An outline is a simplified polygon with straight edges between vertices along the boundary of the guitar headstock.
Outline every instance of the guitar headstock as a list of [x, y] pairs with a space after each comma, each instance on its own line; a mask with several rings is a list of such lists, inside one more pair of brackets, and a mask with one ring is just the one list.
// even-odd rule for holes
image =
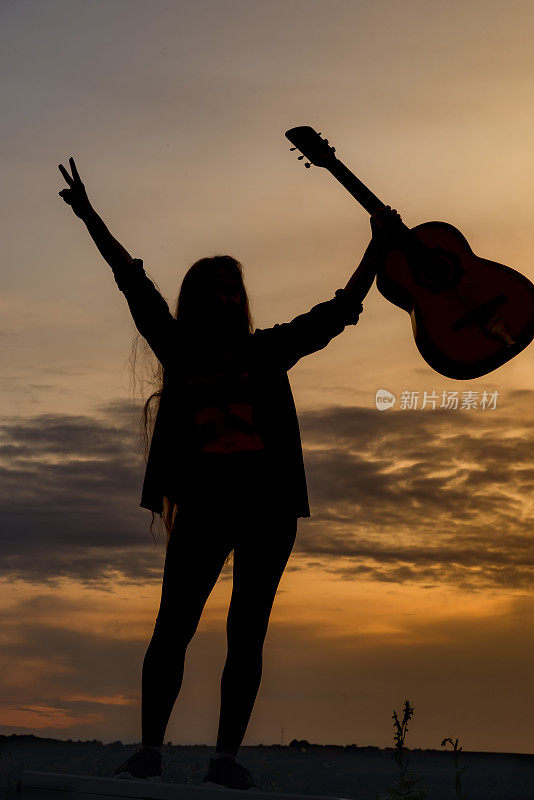
[[335, 148], [330, 146], [327, 139], [323, 139], [311, 126], [298, 126], [286, 131], [285, 135], [294, 146], [292, 150], [298, 149], [303, 155], [299, 156], [299, 161], [305, 157], [311, 162], [304, 165], [309, 168], [312, 165], [328, 168], [335, 160]]

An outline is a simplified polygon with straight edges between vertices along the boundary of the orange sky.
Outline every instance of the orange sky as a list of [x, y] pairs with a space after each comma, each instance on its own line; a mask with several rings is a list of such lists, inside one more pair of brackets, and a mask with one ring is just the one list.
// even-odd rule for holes
[[[242, 260], [256, 328], [292, 319], [346, 284], [370, 238], [368, 215], [324, 169], [304, 170], [283, 135], [292, 126], [309, 123], [329, 138], [340, 158], [411, 226], [434, 218], [460, 227], [476, 254], [516, 268], [534, 281], [532, 207], [532, 3], [390, 0], [251, 3], [245, 0], [215, 2], [31, 0], [0, 7], [0, 60], [3, 70], [4, 192], [0, 202], [3, 250], [0, 304], [2, 355], [1, 432], [2, 516], [0, 733], [31, 733], [62, 738], [140, 741], [140, 669], [158, 608], [164, 549], [154, 550], [148, 528], [150, 513], [138, 507], [144, 467], [138, 449], [137, 416], [131, 412], [128, 356], [135, 330], [124, 298], [84, 228], [56, 194], [64, 184], [56, 166], [73, 154], [94, 206], [132, 255], [140, 258], [173, 309], [181, 281], [190, 263], [202, 256], [225, 251]], [[406, 745], [439, 748], [442, 737], [458, 737], [464, 750], [534, 753], [531, 728], [533, 647], [532, 540], [534, 513], [532, 346], [497, 371], [473, 381], [452, 381], [431, 370], [418, 354], [406, 313], [385, 300], [373, 286], [357, 327], [350, 326], [323, 350], [301, 360], [289, 373], [299, 416], [312, 515], [300, 521], [296, 543], [273, 610], [264, 652], [263, 680], [244, 744], [304, 738], [320, 742], [393, 745], [392, 714], [408, 697], [416, 709]], [[220, 673], [225, 659], [225, 616], [231, 589], [231, 566], [220, 577], [188, 653], [183, 686], [165, 740], [214, 744], [217, 727]], [[380, 387], [392, 391], [499, 391], [496, 409], [376, 411], [374, 397]]]

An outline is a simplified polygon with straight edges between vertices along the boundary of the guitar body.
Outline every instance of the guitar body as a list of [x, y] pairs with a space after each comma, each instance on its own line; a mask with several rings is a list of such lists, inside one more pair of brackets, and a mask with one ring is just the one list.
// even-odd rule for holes
[[[446, 377], [465, 380], [482, 376], [501, 366], [528, 346], [534, 337], [534, 284], [516, 270], [475, 255], [461, 231], [448, 223], [432, 221], [409, 228], [403, 222], [388, 230], [388, 242], [376, 278], [377, 288], [385, 298], [409, 313], [417, 348], [429, 366]], [[334, 155], [335, 149], [310, 126], [299, 126], [286, 131], [286, 138], [302, 153], [298, 159], [309, 158], [306, 167], [313, 165], [326, 168], [371, 215], [385, 205]]]
[[[488, 373], [505, 363], [527, 346], [534, 337], [534, 284], [517, 271], [499, 263], [478, 257], [472, 250], [462, 233], [451, 224], [440, 222], [427, 222], [410, 229], [415, 238], [428, 247], [434, 259], [427, 268], [418, 269], [413, 256], [399, 245], [387, 250], [377, 274], [377, 288], [384, 297], [410, 315], [416, 346], [427, 363], [440, 374], [456, 379], [472, 379]], [[433, 274], [437, 266], [442, 267], [434, 281]]]

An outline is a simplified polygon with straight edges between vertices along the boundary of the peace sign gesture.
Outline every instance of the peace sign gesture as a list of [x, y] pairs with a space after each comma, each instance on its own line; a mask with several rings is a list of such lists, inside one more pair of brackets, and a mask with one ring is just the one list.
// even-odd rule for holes
[[71, 206], [74, 212], [79, 218], [83, 219], [87, 212], [91, 209], [91, 205], [85, 190], [85, 187], [81, 180], [75, 164], [74, 159], [70, 156], [69, 161], [72, 173], [72, 178], [61, 163], [58, 167], [69, 187], [60, 191], [59, 194], [67, 204]]

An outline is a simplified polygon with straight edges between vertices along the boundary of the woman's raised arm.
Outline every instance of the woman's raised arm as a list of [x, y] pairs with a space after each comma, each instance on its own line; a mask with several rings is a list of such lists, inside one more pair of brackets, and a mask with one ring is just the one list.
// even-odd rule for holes
[[385, 206], [376, 210], [370, 217], [372, 236], [371, 240], [358, 267], [349, 280], [345, 287], [350, 296], [359, 301], [364, 299], [375, 279], [377, 268], [386, 246], [388, 233], [401, 222], [401, 218], [397, 211], [389, 206]]
[[87, 195], [85, 187], [80, 177], [73, 158], [69, 157], [72, 177], [62, 165], [57, 165], [69, 187], [62, 190], [58, 193], [67, 204], [71, 206], [74, 213], [85, 223], [92, 238], [100, 252], [112, 269], [127, 264], [131, 264], [133, 259], [123, 246], [112, 236], [105, 224], [93, 208]]
[[104, 222], [94, 210], [89, 200], [75, 164], [74, 159], [69, 157], [72, 177], [61, 163], [58, 168], [69, 186], [58, 193], [85, 224], [98, 249], [111, 268], [118, 286], [125, 296], [137, 329], [146, 340], [157, 357], [162, 363], [166, 362], [176, 329], [176, 320], [171, 314], [167, 303], [144, 271], [143, 262], [139, 259], [133, 259], [124, 247], [112, 236]]
[[322, 349], [349, 324], [356, 325], [363, 309], [362, 301], [366, 296], [374, 280], [389, 228], [400, 221], [400, 217], [396, 211], [387, 206], [371, 215], [372, 238], [357, 269], [350, 278], [344, 289], [336, 289], [334, 298], [317, 304], [309, 311], [299, 315], [289, 322], [275, 325], [271, 328], [255, 330], [254, 336], [268, 359], [287, 370], [291, 369], [302, 357]]

